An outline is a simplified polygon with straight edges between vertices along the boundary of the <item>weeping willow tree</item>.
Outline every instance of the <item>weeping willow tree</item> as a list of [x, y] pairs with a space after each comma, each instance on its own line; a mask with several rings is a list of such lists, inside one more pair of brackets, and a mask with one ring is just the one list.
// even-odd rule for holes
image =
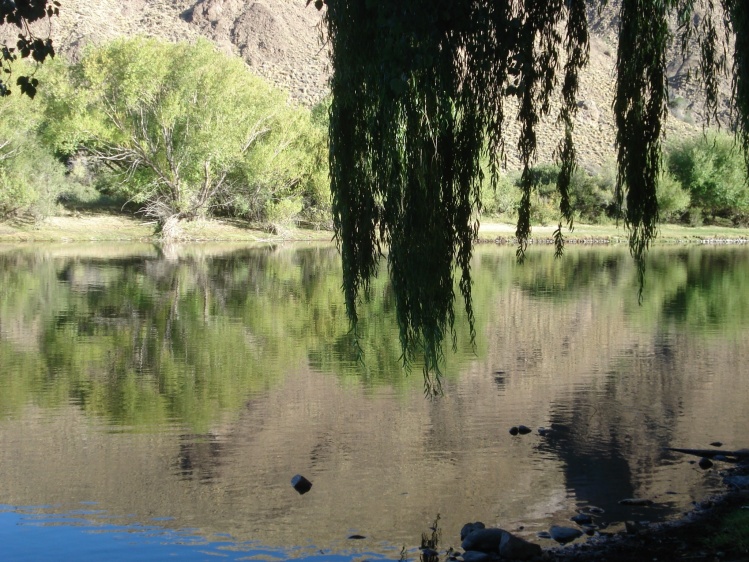
[[[354, 331], [357, 324], [357, 302], [364, 297], [384, 255], [394, 292], [404, 362], [408, 365], [422, 352], [427, 389], [436, 389], [445, 338], [454, 338], [456, 287], [460, 290], [473, 335], [470, 262], [479, 224], [481, 181], [496, 185], [506, 149], [517, 149], [522, 165], [522, 195], [517, 226], [518, 258], [522, 261], [531, 231], [530, 206], [540, 119], [551, 113], [552, 97], [562, 96], [558, 117], [564, 127], [556, 153], [559, 163], [560, 223], [554, 235], [558, 256], [564, 247], [563, 226], [574, 227], [569, 187], [576, 164], [574, 134], [579, 76], [588, 60], [589, 37], [586, 13], [591, 6], [607, 4], [601, 0], [317, 0], [317, 8], [327, 5], [325, 16], [332, 63], [330, 123], [330, 163], [335, 233], [342, 257], [344, 298]], [[618, 169], [616, 197], [642, 281], [644, 257], [657, 232], [658, 208], [656, 185], [661, 163], [662, 128], [667, 111], [666, 54], [672, 41], [680, 40], [684, 50], [699, 48], [707, 111], [717, 118], [718, 82], [733, 57], [733, 125], [745, 147], [749, 136], [749, 1], [733, 0], [620, 0], [616, 91], [613, 103], [617, 129]], [[505, 147], [505, 124], [512, 119], [520, 121], [521, 133], [517, 147]], [[488, 158], [489, 178], [483, 178], [480, 159]]]

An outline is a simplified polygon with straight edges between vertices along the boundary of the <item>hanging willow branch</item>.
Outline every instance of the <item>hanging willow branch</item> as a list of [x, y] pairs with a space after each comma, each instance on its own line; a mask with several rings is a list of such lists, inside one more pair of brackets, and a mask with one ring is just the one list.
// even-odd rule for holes
[[[357, 301], [365, 294], [383, 256], [393, 285], [405, 365], [423, 353], [427, 384], [431, 373], [439, 374], [443, 339], [453, 334], [456, 280], [474, 336], [470, 264], [479, 224], [482, 156], [487, 159], [491, 186], [497, 185], [505, 150], [504, 133], [508, 99], [515, 99], [521, 132], [517, 148], [522, 164], [522, 196], [517, 227], [518, 258], [522, 260], [530, 233], [530, 208], [539, 121], [548, 114], [562, 74], [560, 121], [565, 129], [556, 151], [561, 167], [558, 183], [561, 221], [555, 236], [558, 255], [563, 251], [562, 222], [574, 226], [569, 187], [575, 167], [574, 127], [580, 71], [588, 61], [587, 7], [595, 1], [589, 0], [317, 0], [318, 9], [327, 4], [326, 20], [332, 63], [330, 126], [330, 166], [335, 231], [343, 261], [343, 288], [352, 329], [357, 330]], [[642, 273], [645, 253], [656, 232], [658, 207], [655, 189], [660, 168], [662, 127], [666, 112], [667, 91], [665, 64], [670, 39], [669, 16], [678, 18], [684, 44], [689, 44], [692, 12], [707, 2], [708, 22], [696, 32], [711, 31], [701, 43], [709, 104], [717, 100], [718, 42], [711, 0], [620, 0], [620, 33], [615, 108], [619, 162], [617, 195], [630, 235], [630, 248]], [[739, 35], [734, 56], [736, 121], [746, 141], [749, 82], [746, 78], [749, 1], [722, 0], [729, 27]]]

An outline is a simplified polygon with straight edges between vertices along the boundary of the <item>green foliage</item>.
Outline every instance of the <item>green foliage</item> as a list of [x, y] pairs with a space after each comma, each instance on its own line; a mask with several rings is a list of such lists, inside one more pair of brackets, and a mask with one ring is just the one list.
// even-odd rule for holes
[[37, 218], [45, 217], [54, 211], [57, 200], [75, 188], [75, 182], [66, 177], [66, 169], [42, 143], [37, 133], [41, 108], [38, 100], [33, 101], [23, 96], [13, 96], [0, 99], [0, 109], [4, 118], [0, 121], [0, 218], [29, 214]]
[[144, 212], [164, 224], [169, 217], [190, 219], [220, 207], [226, 211], [262, 221], [269, 202], [283, 198], [309, 198], [309, 204], [323, 206], [326, 202], [319, 195], [324, 174], [323, 155], [325, 135], [322, 128], [314, 125], [308, 111], [290, 106], [283, 95], [250, 73], [240, 59], [224, 57], [205, 40], [192, 44], [170, 44], [143, 38], [120, 40], [87, 52], [81, 62], [71, 67], [58, 66], [55, 87], [45, 92], [48, 102], [46, 136], [59, 152], [71, 155], [81, 151], [112, 172], [106, 188], [142, 206]]
[[676, 144], [668, 150], [667, 159], [668, 169], [673, 178], [680, 182], [691, 196], [691, 208], [699, 209], [706, 219], [714, 221], [716, 217], [728, 218], [740, 222], [749, 211], [749, 189], [744, 159], [734, 140], [726, 134], [708, 133]]

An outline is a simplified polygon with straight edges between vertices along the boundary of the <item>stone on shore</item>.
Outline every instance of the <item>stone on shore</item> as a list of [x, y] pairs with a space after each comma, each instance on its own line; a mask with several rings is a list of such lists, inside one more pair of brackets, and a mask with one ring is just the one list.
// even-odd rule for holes
[[467, 551], [463, 553], [462, 558], [464, 562], [489, 562], [494, 560], [494, 556], [490, 554], [484, 552], [476, 551]]
[[485, 524], [481, 522], [475, 522], [471, 523], [468, 523], [463, 526], [460, 533], [461, 541], [465, 540], [466, 537], [475, 530], [481, 529], [485, 529]]
[[502, 538], [507, 531], [497, 528], [477, 529], [467, 535], [462, 542], [461, 546], [464, 551], [477, 551], [487, 553], [498, 553]]
[[560, 526], [552, 526], [549, 531], [551, 538], [561, 544], [566, 544], [580, 537], [583, 533], [578, 529]]
[[513, 560], [529, 560], [542, 554], [542, 550], [540, 545], [530, 542], [506, 532], [502, 537], [499, 548], [499, 553], [502, 558]]
[[584, 525], [592, 523], [592, 517], [588, 514], [580, 513], [570, 518], [572, 521], [580, 525]]

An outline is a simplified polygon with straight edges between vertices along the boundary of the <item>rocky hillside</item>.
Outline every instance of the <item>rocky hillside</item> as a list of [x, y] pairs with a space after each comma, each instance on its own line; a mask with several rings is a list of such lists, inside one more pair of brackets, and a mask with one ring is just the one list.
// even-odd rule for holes
[[[302, 0], [61, 0], [60, 18], [53, 20], [51, 34], [60, 53], [75, 59], [86, 44], [103, 42], [115, 37], [139, 34], [158, 36], [171, 41], [190, 40], [202, 35], [215, 42], [223, 51], [241, 56], [254, 71], [289, 92], [291, 98], [305, 105], [313, 105], [325, 97], [329, 70], [326, 51], [321, 42], [320, 12]], [[594, 170], [610, 165], [614, 158], [614, 122], [611, 106], [613, 96], [618, 0], [610, 0], [608, 8], [601, 14], [592, 8], [589, 15], [592, 31], [590, 64], [581, 81], [577, 134], [581, 164], [587, 169]], [[685, 61], [674, 52], [669, 68], [671, 111], [666, 134], [672, 139], [702, 131], [702, 102], [698, 85], [686, 79], [696, 66], [694, 57]], [[555, 124], [556, 115], [551, 115], [543, 125], [543, 134], [539, 135], [539, 161], [550, 161], [561, 132]], [[509, 127], [508, 152], [508, 167], [515, 168], [518, 163], [513, 151], [518, 127]], [[722, 106], [722, 116], [727, 116], [727, 103]], [[730, 88], [726, 82], [724, 90], [727, 97]]]

